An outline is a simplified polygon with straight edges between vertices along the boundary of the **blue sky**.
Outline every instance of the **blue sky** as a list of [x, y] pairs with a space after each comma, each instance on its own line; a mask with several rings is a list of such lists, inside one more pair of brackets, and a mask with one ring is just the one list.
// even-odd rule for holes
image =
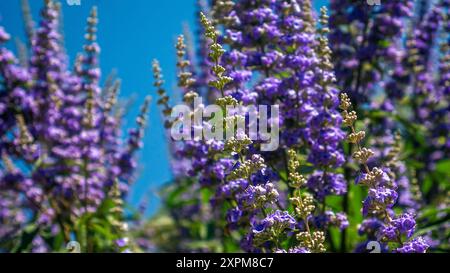
[[[175, 74], [175, 56], [174, 43], [178, 34], [183, 33], [183, 23], [187, 23], [195, 31], [195, 0], [173, 0], [167, 1], [145, 0], [81, 0], [81, 6], [69, 6], [65, 0], [61, 0], [64, 18], [64, 28], [66, 48], [71, 60], [82, 50], [86, 20], [92, 6], [97, 6], [99, 15], [99, 27], [98, 38], [101, 49], [100, 62], [104, 80], [114, 68], [122, 82], [121, 98], [133, 98], [133, 103], [128, 110], [124, 126], [127, 128], [134, 125], [134, 118], [138, 112], [140, 104], [146, 95], [150, 94], [155, 98], [154, 89], [152, 85], [151, 60], [155, 58], [159, 58], [165, 78], [167, 90], [176, 85]], [[169, 181], [171, 176], [169, 166], [166, 142], [158, 108], [154, 99], [152, 103], [148, 126], [144, 140], [144, 147], [139, 156], [139, 176], [130, 193], [130, 202], [136, 206], [145, 196], [149, 196], [149, 214], [157, 209], [159, 203], [155, 193], [162, 184]], [[0, 5], [0, 24], [13, 36], [24, 40], [24, 28], [20, 8], [20, 0], [1, 0]], [[39, 12], [44, 0], [29, 0], [35, 21], [39, 19]], [[322, 0], [314, 2], [316, 7], [326, 2]], [[13, 49], [15, 44], [10, 42], [8, 46]]]

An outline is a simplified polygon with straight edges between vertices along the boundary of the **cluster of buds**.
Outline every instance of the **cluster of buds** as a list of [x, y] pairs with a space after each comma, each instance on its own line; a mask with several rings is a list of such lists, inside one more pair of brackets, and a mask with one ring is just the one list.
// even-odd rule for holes
[[272, 183], [267, 183], [263, 186], [259, 185], [254, 187], [255, 195], [255, 200], [254, 209], [258, 208], [262, 208], [269, 203], [274, 203], [277, 199], [278, 201], [279, 194]]
[[[90, 70], [84, 71], [81, 69], [84, 77], [86, 81], [87, 95], [85, 106], [85, 114], [83, 124], [86, 128], [90, 129], [95, 127], [95, 111], [96, 105], [95, 94], [93, 94], [97, 92], [95, 86], [98, 82], [99, 75], [95, 72], [99, 68], [95, 67], [98, 65], [95, 60], [95, 56], [99, 53], [99, 48], [96, 42], [97, 36], [97, 27], [98, 21], [97, 14], [97, 10], [94, 6], [91, 11], [90, 15], [87, 20], [87, 32], [85, 36], [87, 43], [84, 47], [84, 49], [87, 55], [83, 59], [81, 56], [81, 65], [92, 67]], [[60, 103], [53, 99], [53, 104], [58, 105]], [[50, 87], [50, 93], [52, 91], [51, 83]], [[54, 82], [50, 78], [50, 83]]]
[[190, 90], [192, 91], [187, 92], [183, 97], [183, 101], [186, 103], [190, 104], [191, 103], [198, 97], [199, 97], [198, 93], [194, 91]]
[[315, 208], [314, 201], [313, 197], [308, 194], [302, 197], [300, 196], [294, 196], [289, 199], [292, 203], [295, 208], [295, 211], [298, 216], [303, 219], [307, 219], [308, 216], [313, 212]]
[[205, 29], [205, 35], [213, 41], [209, 48], [210, 50], [209, 57], [214, 64], [212, 68], [213, 73], [216, 77], [216, 79], [209, 82], [209, 85], [219, 90], [223, 97], [223, 91], [226, 84], [232, 81], [232, 78], [224, 75], [225, 68], [219, 64], [219, 60], [225, 51], [221, 45], [217, 42], [218, 38], [218, 34], [212, 24], [203, 13], [200, 13], [201, 21], [202, 24]]
[[153, 85], [157, 88], [157, 92], [159, 97], [157, 103], [163, 107], [162, 112], [165, 118], [165, 125], [164, 123], [165, 128], [169, 128], [172, 126], [172, 122], [170, 121], [168, 117], [170, 116], [172, 110], [169, 104], [169, 97], [166, 91], [163, 87], [164, 82], [161, 68], [159, 63], [158, 60], [153, 60], [152, 65], [153, 75], [154, 79], [154, 83]]
[[[340, 97], [340, 105], [339, 107], [343, 110], [342, 114], [343, 118], [343, 124], [351, 129], [351, 133], [347, 137], [348, 142], [356, 144], [357, 150], [353, 153], [353, 157], [365, 166], [370, 157], [374, 155], [374, 153], [370, 148], [360, 147], [360, 144], [365, 137], [365, 131], [356, 131], [355, 127], [355, 123], [357, 119], [356, 111], [350, 111], [351, 103], [350, 99], [346, 93], [342, 93]], [[371, 173], [367, 172], [367, 179], [370, 179], [372, 174], [376, 175], [375, 173]], [[368, 171], [368, 168], [365, 169]]]
[[190, 70], [191, 63], [186, 57], [186, 46], [184, 40], [184, 35], [179, 35], [177, 41], [176, 45], [177, 55], [177, 66], [179, 71], [177, 76], [178, 80], [178, 86], [184, 90], [183, 101], [188, 104], [192, 104], [195, 98], [199, 96], [195, 90], [192, 90], [192, 86], [194, 85], [196, 81], [193, 77], [193, 73]]
[[19, 142], [22, 148], [23, 147], [27, 147], [33, 143], [33, 138], [26, 125], [23, 115], [19, 114], [16, 115], [16, 120], [18, 125], [19, 131]]
[[[245, 118], [243, 116], [236, 114], [232, 115], [228, 115], [227, 110], [227, 106], [236, 106], [240, 103], [236, 99], [229, 95], [225, 96], [224, 91], [225, 85], [233, 80], [231, 77], [225, 76], [226, 69], [222, 66], [219, 63], [221, 57], [225, 51], [221, 45], [217, 41], [218, 35], [212, 23], [206, 17], [203, 13], [200, 13], [201, 22], [205, 30], [205, 36], [211, 39], [212, 43], [209, 47], [210, 50], [209, 57], [213, 63], [212, 71], [216, 78], [216, 79], [209, 82], [210, 86], [214, 87], [220, 91], [222, 96], [216, 99], [215, 103], [221, 107], [225, 117], [225, 128], [228, 126], [233, 126], [241, 121], [245, 122]], [[236, 132], [236, 136], [229, 139], [225, 142], [225, 150], [239, 154], [249, 146], [252, 142], [248, 136], [241, 132]], [[242, 163], [240, 167], [232, 172], [229, 179], [233, 179], [241, 177], [248, 177], [253, 171], [257, 171], [265, 167], [264, 162], [262, 162], [260, 167], [258, 163], [253, 163], [253, 159]], [[258, 165], [258, 167], [254, 167], [253, 164]]]
[[230, 96], [224, 96], [226, 97], [221, 97], [217, 99], [216, 99], [215, 103], [219, 106], [221, 107], [225, 114], [226, 110], [226, 107], [229, 106], [236, 106], [238, 105], [238, 101], [234, 98]]
[[383, 177], [384, 173], [380, 168], [374, 167], [373, 169], [367, 172], [363, 175], [361, 177], [358, 182], [362, 184], [370, 187], [373, 186]]
[[239, 153], [252, 143], [248, 136], [241, 130], [238, 133], [237, 126], [239, 124], [245, 124], [245, 117], [236, 113], [232, 114], [227, 111], [227, 107], [235, 107], [240, 103], [236, 99], [228, 95], [229, 96], [221, 97], [216, 99], [216, 104], [221, 107], [224, 118], [223, 126], [224, 130], [232, 130], [233, 133], [236, 129], [236, 135], [225, 141], [225, 150], [231, 151], [237, 153]]
[[112, 225], [116, 227], [121, 232], [125, 232], [127, 231], [121, 220], [124, 211], [123, 210], [123, 206], [124, 204], [122, 199], [118, 181], [116, 180], [110, 190], [109, 195], [112, 201], [113, 206], [112, 207], [110, 211], [114, 216], [115, 219], [112, 221]]
[[[91, 9], [91, 11], [90, 15], [87, 20], [88, 25], [87, 28], [87, 32], [85, 36], [86, 40], [90, 41], [94, 41], [97, 39], [96, 35], [97, 31], [98, 17], [97, 8], [95, 7]], [[89, 52], [90, 51], [95, 52], [97, 51], [96, 47], [92, 44], [87, 44], [89, 45], [85, 45], [85, 50]]]
[[229, 15], [235, 5], [235, 3], [231, 0], [216, 0], [218, 1], [214, 1], [214, 5], [212, 5], [211, 10], [211, 15], [213, 19], [213, 23], [216, 24], [220, 24], [229, 25], [237, 19]]
[[350, 99], [346, 93], [342, 93], [340, 97], [340, 106], [338, 106], [342, 109], [343, 123], [344, 125], [351, 128], [352, 132], [349, 134], [347, 138], [350, 143], [358, 144], [363, 140], [365, 136], [365, 132], [363, 131], [356, 131], [354, 125], [357, 119], [357, 115], [355, 111], [349, 111], [350, 107], [351, 107], [351, 103]]
[[184, 37], [185, 36], [181, 35], [178, 37], [176, 45], [178, 61], [177, 62], [177, 66], [179, 70], [178, 77], [178, 86], [186, 89], [186, 93], [187, 92], [191, 91], [188, 89], [193, 85], [195, 84], [195, 80], [192, 76], [194, 75], [188, 69], [191, 64], [189, 60], [185, 59], [186, 51], [186, 46], [184, 41]]
[[[344, 110], [342, 114], [343, 118], [343, 123], [344, 125], [349, 127], [353, 125], [356, 121], [357, 119], [357, 115], [355, 111], [350, 111]], [[341, 103], [341, 107], [342, 109], [342, 105]], [[346, 105], [345, 103], [344, 105]]]
[[252, 174], [267, 167], [265, 164], [264, 160], [260, 155], [254, 154], [250, 160], [248, 160], [244, 161], [240, 166], [231, 172], [228, 177], [228, 180], [233, 180], [241, 178], [249, 178], [251, 174]]
[[365, 136], [365, 132], [363, 131], [359, 131], [357, 132], [353, 132], [349, 134], [347, 138], [348, 142], [356, 144], [360, 143], [364, 138]]
[[243, 134], [242, 136], [238, 138], [236, 137], [232, 137], [229, 139], [225, 141], [224, 150], [232, 152], [232, 153], [241, 154], [241, 152], [247, 149], [248, 145], [252, 144], [252, 141], [247, 135]]
[[323, 244], [325, 237], [323, 233], [319, 231], [311, 232], [309, 227], [308, 218], [313, 212], [315, 210], [314, 199], [312, 195], [308, 194], [302, 194], [301, 189], [306, 183], [306, 179], [298, 171], [300, 164], [297, 154], [293, 149], [288, 150], [288, 170], [289, 172], [288, 177], [290, 186], [294, 188], [293, 195], [289, 200], [291, 201], [294, 207], [295, 213], [298, 217], [304, 221], [306, 230], [298, 233], [297, 238], [301, 246], [306, 248], [313, 252], [324, 252], [325, 248]]
[[135, 135], [133, 140], [129, 142], [129, 150], [132, 151], [138, 150], [142, 145], [141, 141], [144, 135], [145, 130], [147, 123], [147, 117], [149, 110], [150, 106], [151, 98], [150, 96], [146, 96], [144, 102], [141, 107], [140, 110], [139, 114], [136, 119], [137, 128], [135, 130]]
[[83, 125], [87, 128], [92, 128], [95, 126], [94, 121], [94, 116], [95, 102], [93, 92], [88, 90], [87, 98], [85, 104], [85, 116], [83, 120]]
[[291, 187], [298, 189], [306, 184], [307, 180], [304, 176], [297, 172], [297, 170], [300, 166], [300, 163], [298, 159], [297, 160], [297, 155], [295, 151], [293, 150], [289, 150], [288, 153], [288, 159], [289, 157], [288, 166], [288, 172], [289, 170], [288, 179]]
[[354, 158], [360, 162], [362, 164], [363, 164], [367, 163], [368, 159], [372, 156], [374, 155], [374, 153], [371, 149], [363, 147], [364, 148], [362, 148], [354, 153], [353, 155], [353, 159]]
[[[329, 18], [327, 14], [327, 7], [322, 7], [320, 11], [320, 19], [321, 27], [318, 31], [319, 34], [318, 39], [317, 53], [320, 59], [318, 66], [324, 71], [333, 71], [334, 67], [331, 61], [332, 52], [329, 46], [329, 42], [327, 37], [330, 31], [328, 27], [328, 20]], [[334, 74], [325, 74], [319, 73], [320, 77], [319, 82], [323, 87], [326, 92], [329, 85], [336, 81]]]
[[51, 102], [53, 107], [55, 107], [55, 110], [59, 110], [61, 108], [62, 104], [62, 102], [57, 93], [59, 88], [54, 77], [50, 74], [47, 75], [47, 80], [49, 84], [48, 89], [49, 93], [50, 101]]
[[13, 162], [9, 156], [6, 152], [2, 152], [1, 157], [3, 165], [5, 169], [6, 170], [11, 173], [14, 173], [16, 170], [16, 168]]
[[[417, 177], [416, 172], [414, 171], [412, 171], [412, 175], [411, 173], [412, 178], [410, 182], [410, 191], [414, 199], [415, 200], [420, 201], [418, 200], [423, 200], [423, 198], [419, 183]], [[447, 204], [450, 204], [450, 193], [448, 193], [447, 196]]]
[[117, 105], [119, 92], [121, 87], [121, 81], [119, 80], [115, 80], [114, 83], [111, 84], [111, 86], [105, 89], [106, 95], [106, 100], [104, 106], [104, 108], [105, 112], [110, 113], [113, 108]]
[[[348, 113], [346, 113], [350, 108], [352, 105], [351, 101], [347, 94], [345, 93], [341, 93], [340, 98], [340, 103], [339, 108], [343, 110], [343, 114], [344, 116]], [[355, 113], [355, 117], [356, 119], [356, 115]]]
[[325, 236], [324, 232], [320, 231], [315, 231], [311, 233], [309, 232], [302, 232], [298, 233], [296, 237], [299, 242], [300, 242], [300, 246], [304, 247], [311, 250], [315, 252], [325, 252], [326, 250], [324, 246]]
[[123, 199], [122, 199], [118, 181], [116, 180], [113, 184], [109, 192], [109, 198], [111, 199], [112, 207], [110, 210], [112, 216], [110, 220], [111, 225], [116, 229], [119, 238], [115, 240], [116, 247], [118, 248], [120, 252], [129, 252], [130, 245], [130, 241], [127, 235], [129, 228], [128, 224], [124, 221], [123, 217], [124, 209], [123, 210], [124, 204]]
[[18, 141], [18, 146], [24, 154], [25, 156], [24, 158], [28, 161], [32, 161], [37, 159], [40, 155], [39, 150], [40, 152], [40, 150], [28, 128], [23, 115], [21, 114], [16, 114], [17, 127], [18, 127], [19, 134], [17, 139]]
[[315, 29], [316, 29], [314, 16], [313, 13], [313, 9], [312, 4], [310, 0], [304, 0], [306, 1], [301, 1], [301, 5], [300, 8], [302, 11], [301, 16], [304, 23], [304, 25], [303, 32], [310, 33], [314, 33]]

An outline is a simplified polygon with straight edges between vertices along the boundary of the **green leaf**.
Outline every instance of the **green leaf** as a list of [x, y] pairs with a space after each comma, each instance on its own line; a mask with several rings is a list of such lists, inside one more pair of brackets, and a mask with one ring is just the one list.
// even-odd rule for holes
[[[440, 172], [446, 175], [446, 176], [450, 176], [450, 159], [446, 159], [444, 160], [438, 161], [436, 164], [436, 171]], [[448, 183], [448, 182], [449, 181], [445, 182]]]
[[427, 194], [430, 190], [433, 184], [433, 182], [428, 176], [424, 181], [422, 185], [421, 190], [424, 194]]
[[389, 40], [382, 40], [378, 42], [378, 46], [384, 48], [388, 48], [390, 45], [391, 44]]
[[11, 252], [15, 253], [25, 252], [31, 249], [31, 245], [33, 240], [39, 232], [39, 226], [38, 226], [34, 224], [29, 225], [23, 229], [21, 236], [20, 234], [20, 239], [19, 243]]

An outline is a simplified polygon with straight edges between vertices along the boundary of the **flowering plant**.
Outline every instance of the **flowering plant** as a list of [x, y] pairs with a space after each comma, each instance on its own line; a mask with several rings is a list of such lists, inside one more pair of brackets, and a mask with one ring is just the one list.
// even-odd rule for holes
[[76, 241], [84, 252], [166, 251], [171, 252], [250, 252], [263, 253], [384, 252], [407, 253], [448, 252], [450, 163], [449, 155], [450, 103], [449, 16], [450, 0], [439, 0], [430, 5], [425, 1], [402, 0], [367, 6], [365, 1], [330, 0], [328, 6], [316, 11], [310, 0], [230, 0], [198, 1], [198, 38], [193, 42], [189, 32], [179, 36], [176, 43], [177, 92], [182, 95], [179, 102], [167, 93], [159, 61], [153, 60], [154, 92], [166, 130], [173, 178], [161, 191], [163, 205], [161, 210], [147, 220], [135, 221], [124, 213], [124, 202], [136, 165], [134, 155], [140, 149], [149, 106], [147, 98], [125, 143], [121, 134], [122, 107], [117, 103], [120, 81], [112, 79], [100, 85], [99, 46], [96, 41], [97, 13], [95, 7], [89, 16], [84, 50], [70, 68], [59, 26], [61, 12], [59, 4], [52, 0], [46, 0], [39, 26], [35, 28], [24, 0], [28, 42], [17, 59], [4, 45], [11, 36], [0, 26], [0, 251], [23, 252], [65, 251], [67, 242]]
[[[68, 241], [77, 241], [83, 251], [124, 251], [128, 248], [127, 237], [128, 230], [123, 218], [123, 199], [132, 180], [135, 166], [133, 155], [140, 146], [149, 100], [144, 103], [135, 129], [131, 131], [127, 142], [122, 144], [120, 133], [121, 109], [116, 103], [120, 82], [115, 82], [102, 88], [99, 84], [100, 72], [98, 65], [99, 46], [96, 41], [97, 12], [94, 7], [87, 21], [87, 31], [84, 52], [78, 56], [73, 68], [68, 67], [68, 59], [62, 46], [63, 38], [59, 30], [60, 5], [51, 0], [46, 0], [42, 11], [39, 27], [35, 29], [32, 21], [28, 20], [28, 49], [24, 53], [29, 54], [20, 60], [4, 47], [0, 48], [0, 77], [1, 81], [0, 104], [0, 151], [1, 157], [0, 182], [0, 249], [17, 252], [28, 251], [34, 252], [65, 251]], [[0, 41], [2, 45], [10, 39], [10, 35], [0, 26]]]
[[[166, 208], [148, 223], [146, 231], [156, 235], [161, 227], [150, 222], [165, 218], [174, 236], [167, 239], [182, 242], [165, 250], [176, 251], [323, 252], [370, 252], [374, 240], [383, 252], [421, 252], [449, 249], [444, 237], [448, 230], [448, 195], [448, 106], [448, 1], [441, 1], [428, 8], [425, 1], [417, 1], [415, 13], [412, 1], [399, 1], [366, 8], [364, 1], [356, 3], [338, 0], [330, 1], [330, 16], [324, 6], [317, 15], [308, 0], [277, 1], [224, 0], [207, 3], [199, 1], [199, 10], [207, 11], [211, 19], [200, 13], [201, 26], [197, 58], [186, 52], [183, 35], [179, 39], [177, 45], [179, 81], [185, 104], [192, 106], [185, 116], [194, 116], [199, 107], [192, 104], [193, 98], [204, 97], [210, 103], [247, 107], [255, 105], [279, 105], [279, 147], [273, 151], [261, 150], [264, 139], [249, 139], [247, 130], [239, 131], [230, 139], [171, 141], [174, 181], [164, 191]], [[169, 97], [162, 88], [161, 70], [155, 61], [154, 68], [166, 124], [170, 127], [177, 119], [170, 116]], [[201, 120], [188, 134], [202, 128], [218, 127], [210, 120]], [[420, 25], [415, 31], [408, 31], [408, 23]], [[239, 118], [249, 122], [249, 116], [229, 115], [234, 119]], [[166, 241], [155, 238], [156, 245], [166, 245]], [[343, 127], [348, 127], [351, 131], [346, 136]], [[358, 115], [365, 118], [357, 121]]]

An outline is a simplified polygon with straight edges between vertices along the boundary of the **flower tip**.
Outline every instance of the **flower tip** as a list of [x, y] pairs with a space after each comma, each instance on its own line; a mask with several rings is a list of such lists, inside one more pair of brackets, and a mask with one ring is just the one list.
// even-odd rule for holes
[[10, 36], [2, 26], [0, 26], [0, 43], [2, 43], [7, 42], [10, 38]]
[[98, 9], [97, 6], [93, 6], [91, 9], [91, 11], [90, 16], [93, 17], [97, 17], [98, 13]]

